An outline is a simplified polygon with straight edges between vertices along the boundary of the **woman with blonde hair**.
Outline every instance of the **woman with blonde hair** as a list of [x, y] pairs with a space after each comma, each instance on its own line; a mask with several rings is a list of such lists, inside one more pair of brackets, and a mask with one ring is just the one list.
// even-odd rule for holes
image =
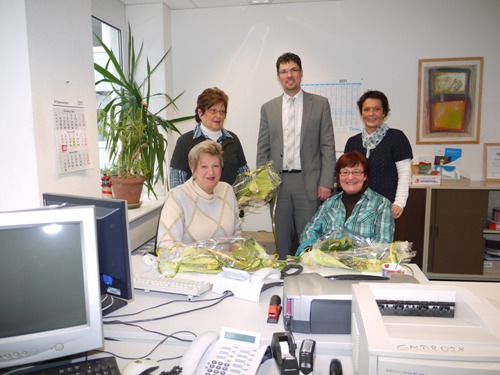
[[191, 244], [201, 240], [212, 238], [231, 237], [241, 235], [241, 225], [237, 201], [232, 186], [225, 182], [220, 181], [223, 164], [223, 153], [221, 145], [211, 140], [205, 140], [192, 148], [187, 158], [192, 175], [184, 184], [178, 186], [170, 191], [160, 216], [160, 222], [158, 232], [158, 245], [162, 247], [170, 247], [177, 243]]

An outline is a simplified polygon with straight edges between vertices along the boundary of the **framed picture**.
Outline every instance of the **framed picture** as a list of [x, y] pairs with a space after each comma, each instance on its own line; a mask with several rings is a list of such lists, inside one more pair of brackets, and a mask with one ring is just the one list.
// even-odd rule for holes
[[469, 57], [471, 58], [423, 59], [419, 60], [418, 91], [417, 134], [417, 144], [479, 144], [481, 110], [482, 88], [483, 57]]
[[500, 182], [500, 143], [484, 143], [484, 181], [493, 181]]

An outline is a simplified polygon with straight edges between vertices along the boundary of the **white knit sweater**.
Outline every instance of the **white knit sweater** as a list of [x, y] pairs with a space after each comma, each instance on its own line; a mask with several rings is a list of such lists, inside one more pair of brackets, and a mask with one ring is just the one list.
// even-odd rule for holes
[[169, 247], [176, 243], [190, 244], [204, 239], [239, 236], [241, 235], [241, 224], [237, 202], [232, 186], [224, 182], [219, 182], [214, 190], [214, 194], [208, 194], [201, 189], [191, 177], [186, 183], [178, 186], [170, 191], [161, 213], [158, 234], [158, 246]]

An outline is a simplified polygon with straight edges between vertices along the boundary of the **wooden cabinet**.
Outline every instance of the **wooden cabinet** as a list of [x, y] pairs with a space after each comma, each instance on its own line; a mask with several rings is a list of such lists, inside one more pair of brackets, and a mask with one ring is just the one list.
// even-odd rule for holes
[[413, 242], [413, 248], [418, 252], [413, 262], [417, 263], [427, 277], [431, 279], [464, 280], [485, 280], [500, 281], [500, 266], [498, 272], [494, 271], [497, 267], [490, 267], [485, 273], [484, 253], [485, 239], [492, 236], [500, 240], [500, 231], [486, 231], [487, 219], [493, 207], [500, 206], [500, 183], [473, 182], [463, 179], [459, 181], [446, 181], [439, 185], [422, 186], [412, 185], [406, 210], [408, 226], [408, 240]]
[[426, 189], [410, 189], [409, 196], [404, 212], [406, 223], [406, 239], [412, 243], [412, 249], [416, 251], [416, 255], [411, 261], [419, 266], [420, 269], [423, 269], [423, 259], [424, 241], [425, 221]]
[[432, 200], [429, 233], [429, 254], [427, 266], [428, 270], [435, 273], [483, 275], [484, 251], [484, 244], [483, 231], [486, 225], [486, 219], [488, 204], [488, 191], [482, 190], [465, 190], [436, 189], [432, 191]]

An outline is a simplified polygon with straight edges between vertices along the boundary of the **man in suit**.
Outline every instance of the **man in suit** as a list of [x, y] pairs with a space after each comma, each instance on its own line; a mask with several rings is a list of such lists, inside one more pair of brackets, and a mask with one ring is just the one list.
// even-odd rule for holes
[[287, 255], [294, 255], [297, 247], [296, 240], [300, 235], [308, 222], [316, 212], [321, 202], [330, 197], [333, 191], [335, 163], [335, 144], [329, 100], [321, 96], [305, 92], [301, 88], [303, 73], [300, 57], [292, 53], [285, 53], [278, 58], [276, 64], [278, 80], [283, 88], [284, 94], [267, 102], [262, 107], [257, 152], [257, 166], [261, 166], [270, 160], [281, 175], [282, 181], [275, 204], [275, 216], [277, 251], [281, 259], [285, 259]]

